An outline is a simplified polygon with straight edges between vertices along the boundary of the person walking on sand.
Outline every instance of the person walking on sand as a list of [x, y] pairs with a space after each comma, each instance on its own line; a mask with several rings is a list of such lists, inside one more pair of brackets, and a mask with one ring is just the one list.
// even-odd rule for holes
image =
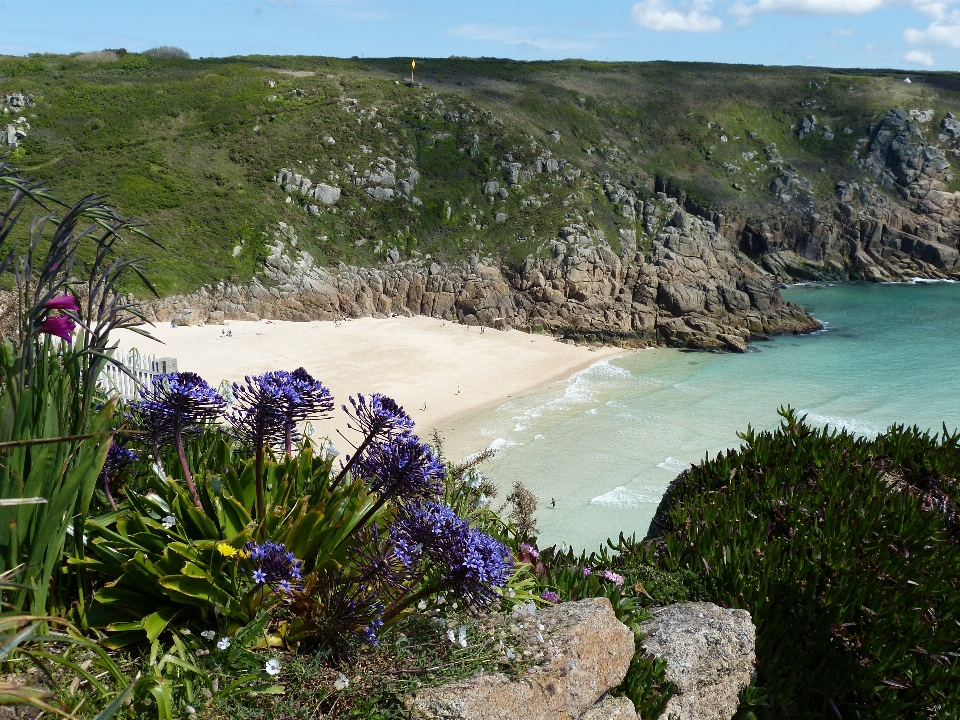
[[555, 508], [556, 507], [556, 503], [554, 498], [551, 498], [551, 508]]
[[458, 395], [460, 394], [460, 387], [458, 384], [457, 389], [457, 390], [455, 394]]

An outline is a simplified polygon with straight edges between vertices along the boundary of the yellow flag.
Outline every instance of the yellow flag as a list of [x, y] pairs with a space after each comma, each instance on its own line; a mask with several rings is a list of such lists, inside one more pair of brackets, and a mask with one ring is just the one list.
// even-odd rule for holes
[[415, 69], [416, 64], [415, 60], [412, 60], [411, 65], [412, 69]]

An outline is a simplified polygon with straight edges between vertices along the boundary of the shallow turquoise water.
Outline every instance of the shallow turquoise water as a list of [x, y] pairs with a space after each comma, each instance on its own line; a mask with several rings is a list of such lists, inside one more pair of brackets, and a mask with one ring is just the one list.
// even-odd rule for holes
[[808, 421], [871, 436], [898, 422], [936, 430], [960, 426], [960, 283], [798, 286], [783, 292], [787, 299], [797, 302], [825, 324], [825, 331], [806, 336], [787, 336], [756, 344], [747, 355], [687, 353], [666, 349], [644, 350], [593, 366], [568, 380], [478, 415], [456, 433], [462, 438], [479, 435], [501, 452], [483, 470], [507, 492], [514, 480], [521, 480], [541, 500], [538, 515], [541, 544], [564, 543], [592, 549], [620, 532], [644, 534], [666, 485], [686, 466], [739, 443], [736, 433], [749, 425], [764, 430], [778, 425], [777, 407], [788, 404], [808, 415]]

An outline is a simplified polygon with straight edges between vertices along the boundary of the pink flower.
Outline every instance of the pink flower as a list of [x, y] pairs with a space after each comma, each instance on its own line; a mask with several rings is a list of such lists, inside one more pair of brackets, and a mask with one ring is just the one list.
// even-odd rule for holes
[[583, 573], [584, 577], [587, 577], [591, 575], [592, 571], [590, 567], [584, 567], [583, 569]]
[[72, 333], [77, 325], [71, 319], [65, 316], [47, 317], [41, 324], [38, 329], [40, 333], [45, 333], [53, 335], [62, 339], [67, 342], [72, 342]]
[[542, 598], [548, 602], [554, 603], [558, 603], [560, 599], [558, 594], [552, 591], [547, 590], [542, 594]]
[[539, 559], [539, 552], [533, 547], [529, 543], [524, 543], [520, 545], [520, 549], [521, 553], [527, 553], [535, 559]]
[[51, 310], [67, 310], [77, 312], [79, 308], [75, 297], [71, 295], [60, 295], [62, 296], [53, 297], [45, 303], [44, 307]]
[[613, 572], [609, 570], [605, 570], [603, 574], [606, 579], [613, 582], [619, 586], [622, 586], [624, 580], [623, 576]]

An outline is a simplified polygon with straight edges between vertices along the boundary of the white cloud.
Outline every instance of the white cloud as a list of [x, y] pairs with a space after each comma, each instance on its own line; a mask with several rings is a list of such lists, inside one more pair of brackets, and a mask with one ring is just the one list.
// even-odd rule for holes
[[926, 66], [933, 66], [935, 62], [931, 53], [925, 51], [913, 50], [906, 53], [903, 57], [904, 61], [911, 64]]
[[854, 35], [855, 31], [849, 27], [845, 29], [841, 29], [830, 31], [829, 35], [836, 37], [848, 37]]
[[446, 29], [444, 34], [469, 40], [485, 42], [494, 42], [526, 50], [548, 50], [557, 51], [580, 50], [588, 49], [590, 45], [580, 42], [542, 36], [536, 29], [516, 26], [506, 26], [477, 23], [470, 23], [454, 26]]
[[960, 47], [960, 22], [946, 23], [935, 21], [928, 26], [926, 30], [921, 30], [914, 28], [907, 28], [902, 35], [907, 43], [932, 47]]
[[813, 15], [818, 16], [841, 15], [864, 15], [880, 9], [906, 5], [926, 16], [936, 20], [942, 20], [947, 16], [949, 7], [956, 4], [959, 0], [756, 0], [752, 4], [747, 0], [738, 0], [730, 7], [730, 12], [743, 18], [749, 18], [755, 15], [765, 14]]
[[729, 11], [744, 18], [759, 14], [775, 13], [797, 15], [837, 15], [844, 14], [859, 15], [868, 13], [881, 8], [888, 4], [888, 0], [759, 0], [754, 4], [750, 5], [740, 0]]
[[817, 60], [818, 56], [815, 54], [809, 54], [805, 57], [805, 61], [811, 63]]
[[642, 0], [633, 5], [631, 13], [634, 24], [646, 29], [657, 31], [705, 32], [709, 33], [722, 31], [723, 23], [721, 19], [708, 14], [710, 0], [698, 0], [682, 9], [675, 9], [664, 0]]

